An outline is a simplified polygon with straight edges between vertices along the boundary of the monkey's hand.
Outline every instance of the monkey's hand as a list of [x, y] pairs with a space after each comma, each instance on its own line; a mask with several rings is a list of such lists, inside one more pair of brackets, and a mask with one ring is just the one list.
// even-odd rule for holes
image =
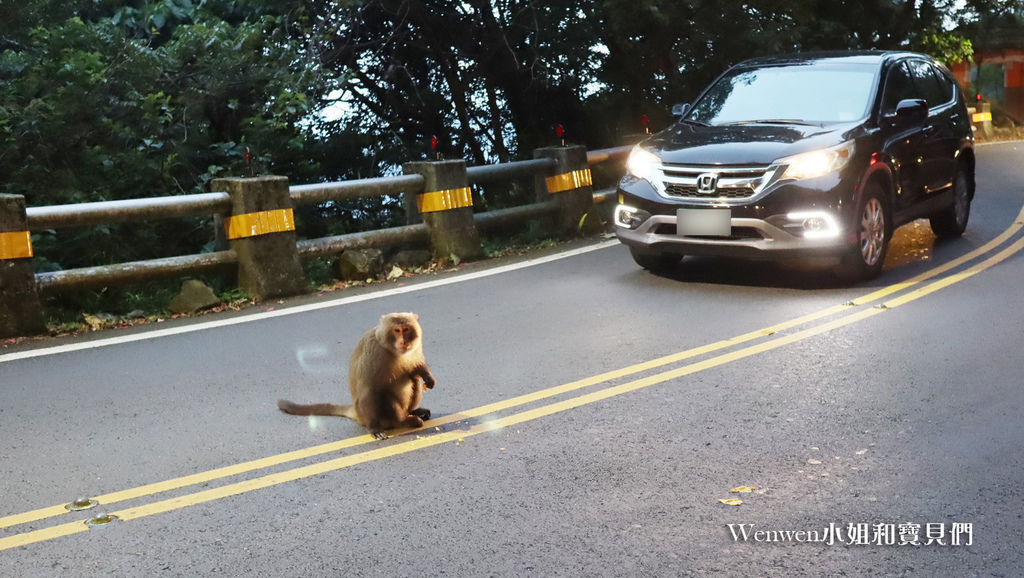
[[429, 368], [425, 364], [420, 368], [419, 376], [423, 381], [424, 386], [429, 389], [431, 389], [436, 385], [436, 381]]
[[386, 432], [382, 431], [378, 431], [376, 432], [372, 432], [372, 437], [377, 440], [385, 440], [389, 438], [388, 434]]

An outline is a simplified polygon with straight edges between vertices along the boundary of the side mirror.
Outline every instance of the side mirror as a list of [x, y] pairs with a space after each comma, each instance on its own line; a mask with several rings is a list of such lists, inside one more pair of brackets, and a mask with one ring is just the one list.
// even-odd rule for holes
[[671, 112], [672, 116], [676, 117], [680, 117], [684, 115], [689, 109], [689, 103], [677, 103], [672, 106]]
[[921, 99], [903, 99], [897, 104], [895, 112], [891, 117], [895, 124], [912, 124], [922, 122], [927, 119], [929, 108], [925, 100]]

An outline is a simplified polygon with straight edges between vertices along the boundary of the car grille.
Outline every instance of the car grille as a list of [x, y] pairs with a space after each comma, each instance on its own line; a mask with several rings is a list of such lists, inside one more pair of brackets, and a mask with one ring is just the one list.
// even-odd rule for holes
[[[724, 237], [707, 237], [699, 236], [694, 238], [703, 238], [717, 240], [757, 240], [765, 238], [763, 234], [755, 228], [751, 227], [732, 227], [730, 236]], [[659, 224], [653, 231], [655, 234], [666, 235], [676, 235], [676, 224]]]
[[740, 188], [718, 189], [712, 193], [699, 192], [695, 186], [679, 185], [666, 183], [665, 189], [665, 193], [671, 196], [685, 198], [718, 198], [741, 199], [748, 198], [753, 195], [755, 191], [751, 188], [747, 187]]
[[[662, 192], [665, 197], [682, 199], [717, 200], [740, 200], [752, 198], [774, 177], [776, 170], [771, 166], [748, 167], [706, 166], [687, 166], [666, 164], [662, 166], [663, 182]], [[712, 190], [699, 190], [698, 179], [711, 174], [716, 182]]]

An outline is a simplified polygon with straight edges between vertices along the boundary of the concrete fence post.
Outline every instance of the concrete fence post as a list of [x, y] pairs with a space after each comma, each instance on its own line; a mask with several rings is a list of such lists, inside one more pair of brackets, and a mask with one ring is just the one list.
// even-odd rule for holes
[[427, 227], [433, 253], [436, 258], [447, 258], [453, 255], [461, 260], [482, 258], [484, 254], [473, 218], [472, 195], [467, 177], [465, 160], [456, 160], [408, 162], [403, 165], [403, 173], [408, 174], [421, 174], [424, 179], [424, 193], [417, 195], [415, 205], [408, 199], [405, 204], [407, 211], [414, 210], [420, 214]]
[[991, 106], [990, 102], [980, 102], [974, 107], [968, 108], [975, 133], [980, 132], [986, 138], [991, 138], [993, 134]]
[[46, 328], [36, 284], [31, 258], [33, 254], [30, 233], [28, 229], [24, 197], [20, 195], [0, 194], [0, 338], [34, 335], [45, 332]]
[[548, 201], [554, 196], [559, 202], [559, 209], [555, 222], [556, 230], [562, 234], [571, 234], [579, 229], [581, 220], [593, 207], [593, 191], [591, 174], [587, 160], [586, 147], [577, 145], [563, 147], [550, 147], [535, 149], [534, 159], [546, 158], [554, 160], [554, 166], [548, 174], [536, 177], [535, 186], [538, 201]]
[[297, 249], [293, 206], [289, 193], [288, 178], [278, 176], [263, 176], [265, 177], [216, 179], [211, 182], [211, 192], [227, 192], [231, 200], [231, 216], [225, 219], [225, 228], [229, 244], [238, 257], [238, 287], [253, 297], [270, 298], [299, 294], [307, 290], [308, 286]]

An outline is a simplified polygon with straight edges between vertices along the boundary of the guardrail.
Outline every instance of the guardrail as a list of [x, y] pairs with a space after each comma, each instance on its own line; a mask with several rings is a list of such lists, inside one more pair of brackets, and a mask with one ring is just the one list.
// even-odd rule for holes
[[[464, 160], [406, 163], [403, 175], [317, 184], [289, 185], [285, 177], [260, 177], [249, 179], [219, 179], [211, 182], [211, 193], [27, 208], [21, 195], [0, 195], [0, 315], [0, 337], [35, 333], [44, 330], [38, 294], [188, 275], [238, 267], [240, 288], [252, 295], [265, 298], [300, 293], [307, 287], [300, 260], [339, 254], [346, 249], [429, 243], [437, 257], [454, 255], [464, 259], [482, 256], [478, 233], [550, 215], [557, 230], [568, 232], [591, 207], [613, 198], [614, 188], [594, 192], [589, 166], [625, 158], [630, 146], [589, 151], [574, 146], [537, 149], [532, 160], [467, 167]], [[228, 249], [215, 252], [81, 268], [35, 274], [31, 265], [31, 231], [212, 215], [226, 224]], [[385, 195], [402, 196], [411, 225], [305, 240], [296, 240], [293, 207]], [[471, 186], [523, 178], [534, 178], [537, 202], [495, 211], [472, 213]]]

